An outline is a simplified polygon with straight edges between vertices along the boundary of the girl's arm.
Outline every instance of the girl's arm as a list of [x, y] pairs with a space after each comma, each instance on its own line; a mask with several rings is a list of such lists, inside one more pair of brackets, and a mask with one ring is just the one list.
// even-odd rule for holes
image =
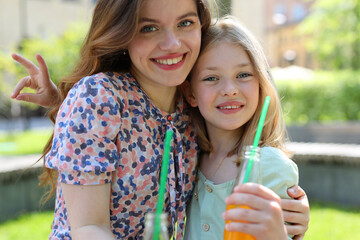
[[72, 239], [77, 240], [81, 239], [88, 240], [94, 239], [113, 240], [114, 238], [110, 226], [110, 212], [109, 208], [110, 202], [110, 184], [94, 185], [74, 185], [61, 183], [61, 185], [71, 228], [71, 233]]
[[[252, 209], [238, 208], [227, 210], [223, 215], [224, 220], [232, 220], [233, 222], [226, 224], [226, 228], [230, 231], [235, 231], [247, 233], [253, 235], [258, 240], [286, 240], [288, 239], [281, 207], [281, 200], [279, 196], [269, 188], [258, 184], [250, 183], [246, 183], [235, 187], [233, 192], [225, 201], [227, 205], [233, 204], [238, 205], [244, 205], [249, 207]], [[244, 222], [234, 222], [236, 221], [246, 221]]]
[[309, 203], [306, 194], [303, 189], [297, 185], [288, 189], [288, 195], [294, 199], [281, 199], [281, 205], [283, 210], [284, 220], [292, 225], [286, 225], [286, 228], [289, 234], [295, 235], [293, 239], [298, 240], [302, 240], [308, 228], [309, 220]]
[[[23, 78], [18, 82], [13, 91], [11, 98], [23, 101], [34, 103], [41, 106], [46, 107], [52, 107], [56, 105], [60, 100], [60, 94], [55, 84], [51, 81], [46, 63], [39, 53], [36, 57], [39, 67], [27, 59], [17, 54], [12, 54], [12, 58], [16, 61], [20, 63], [24, 67], [30, 75]], [[37, 93], [20, 93], [20, 91], [27, 87], [34, 89]]]

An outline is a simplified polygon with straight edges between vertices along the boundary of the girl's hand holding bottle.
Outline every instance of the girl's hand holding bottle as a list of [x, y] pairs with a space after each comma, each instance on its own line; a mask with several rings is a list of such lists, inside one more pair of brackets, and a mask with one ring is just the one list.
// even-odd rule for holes
[[240, 206], [244, 205], [250, 208], [236, 208], [228, 210], [223, 214], [223, 218], [227, 221], [232, 220], [224, 226], [226, 230], [240, 232], [250, 234], [258, 240], [287, 240], [287, 232], [284, 224], [284, 220], [281, 205], [281, 200], [279, 196], [270, 189], [259, 184], [251, 183], [247, 183], [236, 186], [233, 190], [233, 192], [225, 201], [227, 205], [236, 205]]

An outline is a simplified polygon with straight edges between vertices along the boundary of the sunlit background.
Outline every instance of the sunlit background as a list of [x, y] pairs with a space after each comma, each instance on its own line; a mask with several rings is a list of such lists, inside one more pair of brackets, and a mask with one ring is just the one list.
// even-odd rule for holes
[[[280, 93], [289, 135], [289, 148], [295, 152], [293, 159], [298, 164], [300, 173], [300, 184], [305, 190], [309, 198], [311, 209], [311, 221], [305, 239], [360, 239], [360, 158], [360, 0], [218, 0], [219, 16], [228, 14], [235, 15], [253, 32], [263, 46], [272, 69], [272, 74]], [[43, 192], [37, 185], [37, 176], [41, 168], [41, 162], [32, 166], [41, 155], [42, 149], [52, 131], [52, 125], [46, 116], [47, 109], [30, 104], [18, 102], [10, 99], [10, 95], [16, 83], [28, 73], [11, 59], [11, 53], [16, 52], [36, 62], [34, 56], [39, 53], [46, 59], [52, 80], [56, 83], [74, 67], [79, 49], [88, 27], [96, 0], [0, 0], [0, 214], [0, 239], [45, 239], [50, 230], [53, 202], [40, 208], [39, 200]], [[19, 226], [25, 230], [20, 234]]]

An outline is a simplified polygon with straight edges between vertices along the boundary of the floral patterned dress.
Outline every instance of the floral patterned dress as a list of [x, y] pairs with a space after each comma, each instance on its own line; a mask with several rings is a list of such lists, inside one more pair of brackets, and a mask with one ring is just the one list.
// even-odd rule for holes
[[194, 129], [191, 125], [184, 99], [180, 100], [175, 113], [167, 114], [156, 107], [141, 89], [135, 79], [128, 73], [123, 74], [108, 72], [83, 78], [71, 89], [59, 110], [56, 121], [52, 148], [45, 158], [45, 167], [58, 170], [58, 181], [54, 219], [49, 239], [71, 239], [71, 234], [67, 212], [60, 183], [79, 185], [111, 184], [110, 215], [112, 229], [115, 239], [142, 239], [144, 231], [144, 215], [148, 212], [155, 211], [158, 197], [159, 180], [165, 134], [165, 130], [170, 129], [174, 132], [173, 136], [169, 164], [167, 185], [164, 208], [169, 215], [169, 220], [173, 229], [177, 226], [177, 239], [182, 239], [184, 224], [186, 202], [190, 200], [196, 172], [197, 146], [195, 140]]

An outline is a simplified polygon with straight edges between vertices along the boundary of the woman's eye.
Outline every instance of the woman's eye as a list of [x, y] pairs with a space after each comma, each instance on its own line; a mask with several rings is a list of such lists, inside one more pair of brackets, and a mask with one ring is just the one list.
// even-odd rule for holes
[[156, 27], [152, 26], [145, 26], [141, 28], [141, 32], [147, 33], [148, 32], [152, 32], [156, 30]]
[[182, 21], [179, 25], [181, 27], [187, 27], [191, 25], [192, 25], [193, 22], [189, 20], [184, 20], [186, 21]]
[[248, 73], [240, 73], [239, 75], [238, 73], [238, 78], [246, 78], [252, 76], [252, 74]]
[[214, 81], [218, 80], [218, 78], [214, 76], [211, 76], [207, 77], [203, 80], [206, 81]]

